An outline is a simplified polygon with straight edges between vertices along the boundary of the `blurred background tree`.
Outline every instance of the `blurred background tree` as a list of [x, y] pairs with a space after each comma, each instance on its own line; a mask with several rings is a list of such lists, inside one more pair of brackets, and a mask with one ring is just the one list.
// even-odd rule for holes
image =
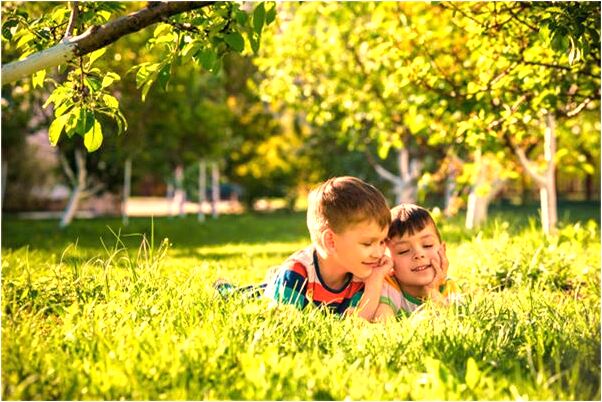
[[[487, 217], [488, 204], [502, 200], [518, 204], [540, 199], [544, 232], [554, 232], [556, 187], [563, 198], [599, 199], [600, 129], [600, 4], [591, 2], [535, 3], [513, 2], [467, 3], [309, 3], [221, 4], [181, 14], [113, 43], [101, 54], [85, 56], [83, 69], [77, 65], [3, 87], [3, 113], [10, 103], [9, 87], [45, 100], [58, 87], [53, 80], [76, 80], [78, 71], [90, 75], [84, 85], [117, 109], [97, 119], [102, 125], [103, 145], [85, 165], [90, 176], [86, 187], [118, 192], [122, 186], [124, 167], [131, 162], [134, 193], [161, 196], [179, 168], [185, 172], [184, 186], [191, 197], [196, 197], [199, 159], [219, 161], [223, 183], [242, 188], [242, 201], [250, 208], [258, 198], [280, 197], [292, 208], [313, 184], [333, 175], [354, 174], [378, 185], [393, 202], [418, 202], [443, 208], [448, 216], [467, 208], [466, 227], [478, 227]], [[3, 3], [3, 51], [13, 59], [51, 44], [64, 30], [73, 10], [63, 3], [37, 4]], [[85, 22], [92, 25], [143, 7], [136, 3], [88, 3], [80, 8]], [[62, 136], [58, 144], [73, 167], [75, 151], [86, 147]], [[3, 155], [21, 140], [9, 134], [3, 141]], [[117, 135], [126, 121], [129, 127], [126, 135]], [[91, 123], [85, 119], [80, 126], [86, 129]], [[51, 130], [51, 142], [59, 137]], [[71, 134], [78, 131], [74, 120]], [[203, 40], [203, 29], [211, 34]]]

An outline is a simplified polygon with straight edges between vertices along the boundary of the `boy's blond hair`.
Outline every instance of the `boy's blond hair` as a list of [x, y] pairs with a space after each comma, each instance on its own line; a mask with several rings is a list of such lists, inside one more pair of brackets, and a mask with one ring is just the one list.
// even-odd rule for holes
[[310, 192], [308, 200], [307, 225], [313, 243], [321, 246], [320, 241], [320, 235], [327, 227], [339, 234], [352, 225], [366, 221], [373, 221], [382, 227], [389, 227], [391, 216], [387, 203], [381, 192], [373, 186], [357, 178], [349, 176], [331, 178], [324, 182]]

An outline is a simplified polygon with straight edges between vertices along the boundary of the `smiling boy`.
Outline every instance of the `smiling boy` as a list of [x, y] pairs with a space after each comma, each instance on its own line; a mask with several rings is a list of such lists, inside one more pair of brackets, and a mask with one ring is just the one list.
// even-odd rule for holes
[[456, 284], [452, 280], [446, 279], [448, 266], [445, 243], [441, 243], [441, 237], [434, 221], [427, 210], [414, 204], [400, 204], [391, 210], [392, 221], [388, 233], [387, 245], [390, 252], [394, 267], [394, 274], [386, 278], [383, 286], [379, 305], [374, 316], [374, 320], [381, 321], [392, 316], [401, 315], [408, 315], [419, 308], [427, 298], [433, 299], [437, 302], [446, 304], [449, 296], [458, 292]]
[[295, 253], [286, 260], [267, 284], [264, 295], [280, 303], [291, 304], [301, 309], [311, 304], [318, 306], [326, 306], [332, 311], [339, 314], [348, 314], [357, 310], [359, 316], [369, 320], [378, 306], [384, 278], [392, 270], [392, 261], [385, 255], [386, 241], [391, 215], [383, 195], [374, 187], [357, 178], [348, 176], [329, 179], [311, 192], [308, 201], [307, 224], [311, 237], [312, 245]]

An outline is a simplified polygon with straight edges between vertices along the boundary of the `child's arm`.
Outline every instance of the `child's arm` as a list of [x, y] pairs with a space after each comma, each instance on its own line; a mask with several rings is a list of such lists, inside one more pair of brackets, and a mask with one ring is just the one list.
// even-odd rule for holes
[[285, 304], [289, 304], [293, 305], [299, 309], [305, 308], [309, 302], [306, 296], [307, 286], [307, 275], [305, 267], [300, 264], [296, 264], [291, 267], [281, 267], [278, 272], [272, 279], [268, 281], [264, 294], [264, 296], [278, 303]]
[[[382, 288], [385, 276], [391, 273], [393, 266], [392, 260], [386, 255], [382, 257], [379, 267], [374, 268], [371, 274], [364, 282], [364, 291], [357, 308], [359, 316], [369, 321], [372, 321], [379, 304]], [[348, 309], [347, 313], [353, 313], [356, 309]]]
[[374, 315], [373, 321], [376, 322], [383, 322], [387, 320], [392, 317], [395, 317], [395, 314], [391, 306], [385, 303], [380, 303], [378, 306]]

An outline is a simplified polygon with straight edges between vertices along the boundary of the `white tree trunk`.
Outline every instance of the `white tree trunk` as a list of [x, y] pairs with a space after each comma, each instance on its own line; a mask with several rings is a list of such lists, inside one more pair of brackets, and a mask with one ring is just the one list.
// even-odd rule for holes
[[487, 198], [479, 194], [479, 190], [485, 183], [485, 167], [482, 158], [481, 150], [480, 149], [475, 152], [475, 168], [477, 171], [476, 178], [473, 183], [471, 189], [468, 199], [467, 211], [465, 225], [466, 229], [472, 229], [478, 227], [487, 220], [488, 204]]
[[73, 185], [70, 198], [59, 225], [59, 227], [63, 228], [69, 225], [72, 221], [78, 208], [82, 195], [85, 190], [85, 187], [87, 172], [85, 165], [85, 157], [82, 151], [78, 149], [75, 150], [76, 169], [77, 179], [73, 181]]
[[459, 197], [459, 191], [457, 183], [457, 179], [462, 170], [463, 162], [455, 153], [450, 151], [447, 156], [444, 165], [445, 170], [444, 199], [444, 215], [447, 217], [451, 217], [456, 215], [460, 206]]
[[182, 165], [177, 165], [174, 172], [175, 185], [174, 194], [172, 201], [172, 215], [177, 215], [182, 218], [185, 215], [184, 208], [186, 196], [184, 188], [184, 169]]
[[206, 162], [204, 159], [200, 159], [199, 162], [198, 190], [198, 222], [205, 222], [205, 215], [203, 212], [203, 204], [205, 203], [206, 197], [205, 190], [206, 192]]
[[7, 174], [7, 170], [8, 164], [6, 160], [2, 160], [1, 171], [1, 188], [0, 203], [2, 203], [3, 205], [5, 192]]
[[544, 156], [546, 163], [545, 171], [543, 175], [538, 173], [533, 167], [523, 149], [516, 147], [514, 149], [518, 157], [521, 164], [536, 183], [540, 190], [540, 198], [542, 229], [547, 236], [556, 232], [557, 218], [557, 196], [555, 180], [555, 167], [554, 157], [556, 153], [556, 141], [555, 122], [553, 114], [549, 112], [545, 114], [544, 149]]
[[218, 163], [216, 162], [212, 162], [212, 201], [211, 205], [212, 209], [212, 216], [215, 220], [219, 215], [218, 206], [220, 199], [220, 194], [219, 183], [220, 177]]
[[125, 162], [124, 169], [124, 184], [123, 189], [122, 212], [122, 225], [128, 225], [129, 221], [128, 211], [127, 209], [128, 201], [130, 196], [131, 188], [131, 167], [132, 163], [131, 158], [127, 158]]
[[417, 186], [416, 181], [420, 174], [421, 170], [421, 166], [419, 162], [415, 160], [411, 162], [409, 152], [406, 148], [398, 149], [398, 159], [399, 175], [396, 175], [390, 172], [380, 165], [374, 162], [371, 163], [379, 176], [393, 184], [396, 200], [396, 204], [405, 203], [415, 203], [417, 198]]
[[544, 154], [547, 165], [544, 184], [540, 189], [541, 215], [543, 230], [546, 235], [554, 234], [556, 232], [557, 220], [557, 198], [555, 178], [555, 165], [554, 156], [556, 152], [556, 145], [555, 122], [552, 113], [546, 113], [546, 127], [544, 135]]
[[[487, 221], [488, 215], [488, 206], [503, 186], [504, 182], [499, 176], [499, 172], [495, 170], [496, 168], [495, 161], [488, 160], [482, 157], [481, 149], [475, 152], [475, 168], [477, 172], [476, 178], [472, 186], [468, 199], [467, 211], [465, 225], [466, 229], [471, 229], [479, 227]], [[486, 193], [483, 192], [483, 187], [489, 187]]]

